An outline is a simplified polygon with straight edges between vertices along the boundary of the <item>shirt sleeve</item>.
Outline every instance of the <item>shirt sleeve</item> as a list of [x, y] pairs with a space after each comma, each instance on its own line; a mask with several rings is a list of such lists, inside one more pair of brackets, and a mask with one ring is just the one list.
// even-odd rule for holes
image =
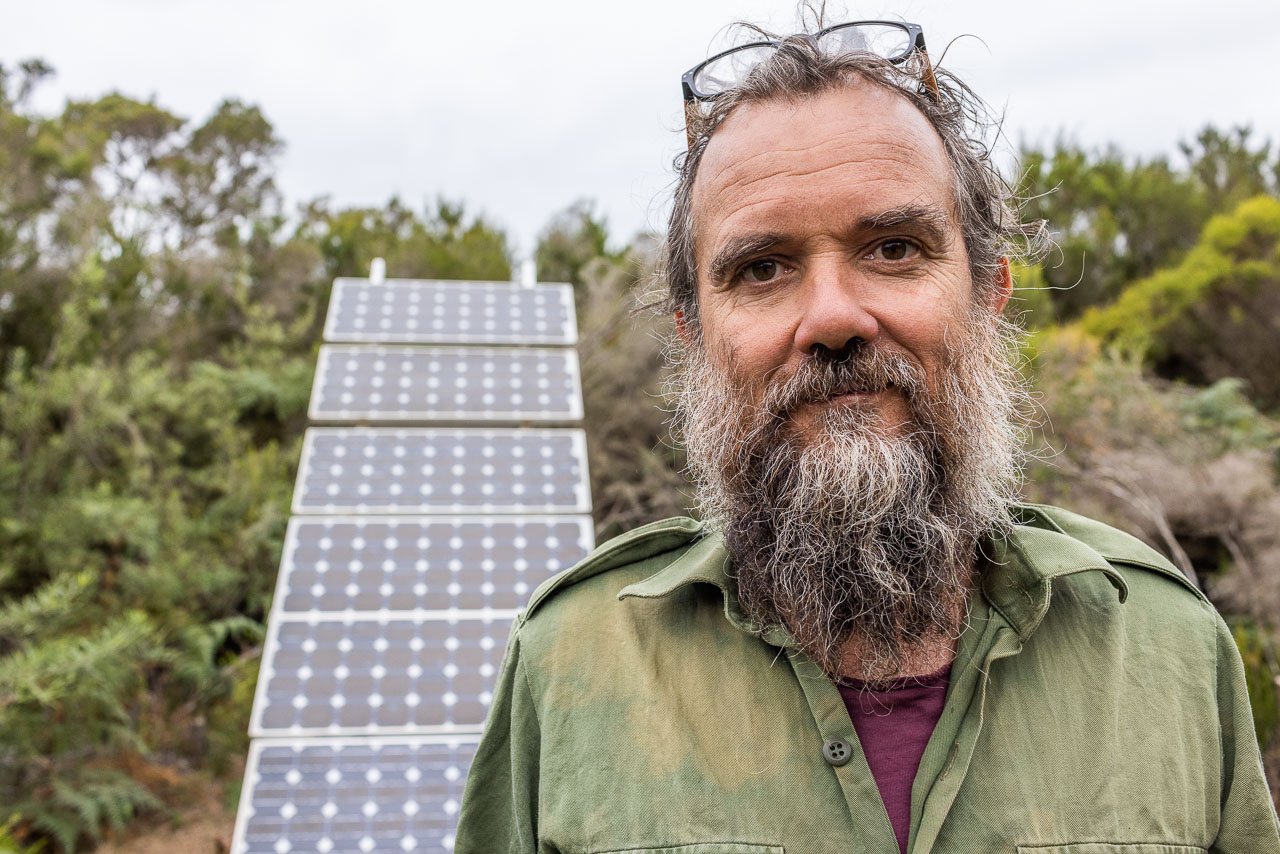
[[1226, 624], [1218, 618], [1218, 698], [1222, 745], [1222, 763], [1221, 821], [1218, 835], [1211, 850], [1217, 854], [1280, 854], [1280, 826], [1266, 781], [1255, 731], [1242, 662], [1233, 638]]
[[471, 766], [464, 792], [455, 844], [455, 854], [530, 854], [537, 851], [538, 763], [540, 736], [536, 710], [520, 650], [520, 629], [523, 621], [518, 618], [513, 627], [484, 732]]

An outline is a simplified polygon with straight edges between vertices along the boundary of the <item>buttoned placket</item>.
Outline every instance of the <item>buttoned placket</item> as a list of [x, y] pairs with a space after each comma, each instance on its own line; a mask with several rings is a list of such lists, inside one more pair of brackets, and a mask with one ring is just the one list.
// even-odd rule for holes
[[[931, 854], [971, 763], [985, 721], [988, 687], [998, 662], [1019, 654], [1050, 605], [1052, 580], [1081, 572], [1102, 571], [1116, 588], [1123, 603], [1128, 591], [1117, 573], [1093, 553], [1065, 546], [1056, 539], [1051, 547], [1036, 550], [1057, 560], [1029, 587], [1024, 573], [1031, 567], [1020, 547], [1006, 540], [991, 544], [986, 584], [972, 594], [966, 627], [960, 638], [943, 712], [923, 754], [913, 786], [908, 854]], [[838, 739], [851, 745], [852, 753], [845, 765], [831, 767], [847, 803], [854, 832], [869, 854], [897, 851], [897, 843], [882, 798], [837, 687], [812, 661], [789, 645], [784, 633], [776, 632], [763, 638], [786, 648], [797, 682], [803, 691], [823, 743]], [[1016, 625], [988, 597], [988, 588], [1010, 607], [1016, 601], [1020, 620]], [[1025, 529], [1020, 540], [1031, 542], [1056, 535]]]
[[811, 761], [827, 762], [838, 783], [848, 808], [852, 835], [860, 847], [852, 849], [860, 854], [878, 854], [897, 850], [897, 842], [877, 785], [872, 775], [846, 707], [835, 685], [812, 660], [791, 646], [787, 646], [787, 658], [811, 711], [819, 735], [818, 746], [839, 742], [849, 746], [853, 754], [841, 765], [832, 764], [819, 750], [815, 750]]
[[912, 791], [912, 810], [908, 852], [912, 854], [931, 852], [968, 771], [985, 722], [988, 687], [997, 661], [1013, 656], [1021, 651], [1023, 643], [1018, 634], [988, 602], [981, 591], [972, 598], [967, 632], [962, 636], [943, 714], [923, 755]]
[[[1018, 635], [988, 603], [979, 591], [973, 596], [967, 628], [961, 637], [943, 712], [923, 755], [912, 792], [911, 828], [908, 847], [909, 854], [930, 854], [966, 773], [982, 728], [986, 690], [993, 663], [1022, 649]], [[792, 646], [786, 646], [787, 658], [812, 713], [822, 747], [836, 742], [848, 745], [852, 754], [841, 764], [832, 763], [825, 753], [816, 754], [813, 761], [826, 761], [837, 780], [848, 807], [853, 837], [858, 841], [856, 851], [877, 854], [898, 850], [896, 838], [879, 790], [839, 690], [813, 661]], [[785, 642], [785, 638], [766, 636], [765, 641]]]

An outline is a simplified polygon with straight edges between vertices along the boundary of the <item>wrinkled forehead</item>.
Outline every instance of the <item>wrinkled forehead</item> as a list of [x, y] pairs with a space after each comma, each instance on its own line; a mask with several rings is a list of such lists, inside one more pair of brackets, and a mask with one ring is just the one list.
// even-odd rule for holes
[[849, 193], [863, 186], [881, 196], [899, 196], [903, 202], [929, 202], [954, 212], [954, 173], [942, 140], [928, 119], [908, 99], [872, 82], [859, 81], [811, 95], [746, 103], [736, 108], [711, 137], [698, 167], [691, 200], [697, 244], [702, 244], [708, 222], [741, 206], [755, 206], [793, 194], [807, 201], [827, 187]]

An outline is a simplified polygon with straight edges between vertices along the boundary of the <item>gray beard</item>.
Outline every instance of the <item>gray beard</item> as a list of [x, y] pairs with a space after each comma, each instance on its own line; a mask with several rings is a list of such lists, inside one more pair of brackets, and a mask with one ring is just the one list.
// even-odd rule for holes
[[[852, 676], [875, 681], [894, 677], [924, 646], [959, 636], [979, 540], [1005, 532], [1019, 480], [1023, 432], [1018, 417], [1028, 396], [1013, 358], [1020, 338], [1015, 326], [976, 308], [963, 334], [963, 346], [950, 348], [935, 377], [925, 377], [920, 366], [904, 354], [864, 343], [836, 358], [809, 357], [791, 374], [743, 379], [730, 352], [716, 366], [697, 342], [673, 354], [674, 428], [685, 445], [703, 519], [723, 532], [741, 607], [761, 629], [780, 627], [831, 676]], [[856, 401], [821, 408], [803, 435], [790, 416], [800, 407], [852, 391], [876, 391], [891, 387], [905, 398], [911, 420], [892, 436], [873, 407]], [[858, 660], [850, 662], [844, 652], [852, 639]]]

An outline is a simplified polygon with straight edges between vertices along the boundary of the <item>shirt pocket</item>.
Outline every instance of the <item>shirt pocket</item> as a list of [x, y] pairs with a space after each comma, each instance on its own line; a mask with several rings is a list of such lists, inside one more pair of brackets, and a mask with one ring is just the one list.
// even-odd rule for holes
[[700, 843], [662, 847], [631, 847], [620, 849], [611, 849], [592, 852], [592, 854], [785, 854], [784, 846], [730, 842], [716, 842], [714, 843]]
[[1018, 845], [1017, 850], [1018, 854], [1206, 854], [1207, 849], [1197, 846], [1178, 844], [1154, 843], [1122, 843], [1087, 842], [1061, 845]]

